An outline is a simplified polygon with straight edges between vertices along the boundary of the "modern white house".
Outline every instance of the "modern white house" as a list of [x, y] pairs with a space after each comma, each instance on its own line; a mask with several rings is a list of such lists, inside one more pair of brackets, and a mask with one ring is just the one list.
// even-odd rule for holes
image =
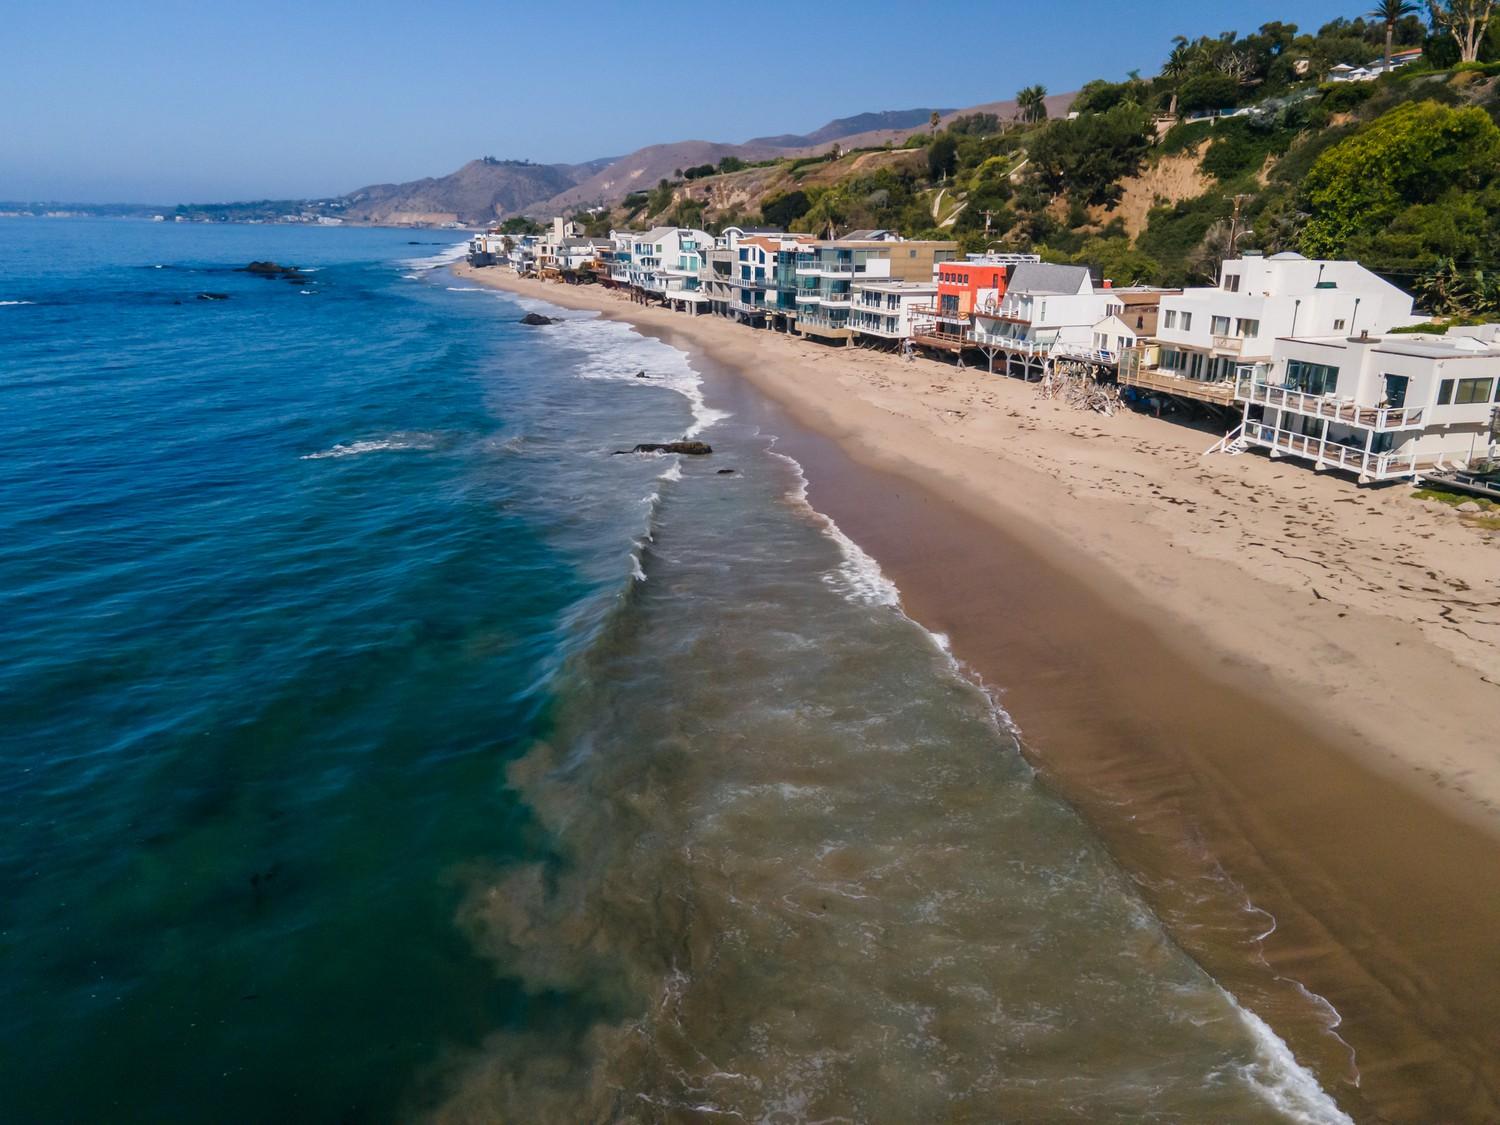
[[1222, 265], [1219, 286], [1190, 288], [1162, 298], [1155, 336], [1120, 365], [1120, 384], [1227, 407], [1233, 402], [1236, 379], [1242, 370], [1268, 365], [1277, 338], [1304, 336], [1353, 336], [1364, 330], [1376, 333], [1412, 323], [1412, 297], [1354, 261], [1311, 260], [1290, 251], [1268, 257], [1249, 252]]
[[[727, 294], [726, 313], [742, 323], [757, 327], [789, 328], [797, 316], [796, 292], [797, 288], [796, 265], [798, 251], [814, 241], [811, 235], [729, 228], [720, 237], [726, 260], [723, 270], [729, 275], [723, 284]], [[715, 274], [721, 268], [715, 262]]]
[[[1011, 271], [1003, 297], [996, 301], [990, 290], [980, 294], [974, 313], [970, 340], [986, 357], [993, 372], [996, 358], [1003, 360], [1005, 373], [1028, 378], [1043, 376], [1049, 361], [1058, 358], [1090, 358], [1096, 350], [1096, 326], [1112, 317], [1119, 319], [1125, 304], [1107, 288], [1096, 289], [1086, 267], [1036, 262], [1016, 265]], [[1105, 327], [1105, 335], [1117, 338], [1127, 334], [1127, 327], [1122, 320], [1117, 327]]]
[[866, 277], [851, 284], [851, 308], [847, 322], [856, 336], [876, 341], [895, 343], [910, 339], [914, 333], [914, 313], [931, 308], [938, 292], [936, 281], [912, 281]]
[[655, 296], [671, 306], [694, 312], [707, 310], [710, 298], [700, 287], [700, 271], [707, 253], [715, 244], [713, 236], [701, 230], [676, 227], [658, 227], [632, 237], [627, 275], [629, 284], [644, 296]]
[[1311, 336], [1277, 339], [1270, 363], [1262, 370], [1246, 371], [1236, 384], [1235, 400], [1243, 406], [1242, 422], [1215, 449], [1264, 448], [1273, 456], [1291, 456], [1311, 461], [1316, 469], [1334, 468], [1355, 473], [1362, 483], [1416, 477], [1427, 471], [1469, 468], [1500, 453], [1500, 324], [1454, 328], [1444, 334], [1412, 333]]

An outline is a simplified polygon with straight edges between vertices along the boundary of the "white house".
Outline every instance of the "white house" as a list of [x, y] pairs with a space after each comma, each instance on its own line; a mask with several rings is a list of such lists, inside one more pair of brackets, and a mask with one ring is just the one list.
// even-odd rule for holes
[[1264, 367], [1271, 359], [1274, 342], [1280, 337], [1354, 335], [1361, 331], [1382, 332], [1412, 322], [1412, 297], [1354, 261], [1311, 260], [1290, 251], [1266, 257], [1250, 251], [1223, 264], [1218, 287], [1195, 287], [1162, 298], [1155, 337], [1121, 368], [1121, 383], [1222, 405], [1232, 403], [1236, 376], [1242, 368]]
[[856, 335], [884, 341], [899, 342], [910, 338], [914, 333], [913, 310], [931, 308], [938, 291], [936, 282], [867, 278], [853, 280], [851, 287], [851, 307], [847, 323]]
[[[986, 356], [993, 371], [995, 358], [1003, 357], [1006, 373], [1030, 377], [1043, 375], [1047, 361], [1060, 356], [1086, 357], [1095, 350], [1096, 326], [1111, 317], [1119, 318], [1125, 306], [1108, 288], [1095, 289], [1086, 267], [1024, 262], [1011, 269], [1004, 295], [996, 302], [993, 291], [981, 291], [974, 313], [971, 341]], [[1123, 334], [1117, 329], [1105, 329], [1108, 335], [1118, 337]]]
[[1416, 477], [1426, 470], [1470, 466], [1500, 451], [1500, 324], [1452, 329], [1446, 334], [1375, 334], [1315, 336], [1277, 339], [1269, 365], [1261, 372], [1248, 372], [1237, 382], [1235, 398], [1243, 407], [1243, 423], [1220, 446], [1264, 448], [1274, 457], [1285, 455], [1310, 460], [1317, 469], [1336, 468], [1353, 472], [1364, 482]]
[[710, 298], [700, 287], [700, 271], [707, 253], [715, 244], [714, 237], [696, 228], [658, 227], [632, 238], [628, 271], [629, 283], [643, 294], [655, 295], [668, 304], [693, 312], [706, 310]]

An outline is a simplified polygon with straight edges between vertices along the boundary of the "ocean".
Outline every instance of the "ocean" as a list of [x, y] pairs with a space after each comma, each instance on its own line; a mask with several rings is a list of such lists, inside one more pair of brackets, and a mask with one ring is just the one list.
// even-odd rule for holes
[[[1004, 712], [934, 636], [909, 618], [877, 565], [807, 502], [802, 470], [755, 424], [716, 407], [685, 354], [616, 322], [542, 306], [454, 281], [452, 234], [376, 230], [0, 219], [0, 1091], [5, 1122], [520, 1121], [1345, 1121], [1280, 1040], [1177, 948], [1086, 824], [1033, 775]], [[639, 441], [709, 440], [711, 458], [619, 454]], [[298, 282], [260, 278], [238, 268], [267, 258], [305, 270]], [[563, 317], [546, 328], [517, 323], [528, 308]]]

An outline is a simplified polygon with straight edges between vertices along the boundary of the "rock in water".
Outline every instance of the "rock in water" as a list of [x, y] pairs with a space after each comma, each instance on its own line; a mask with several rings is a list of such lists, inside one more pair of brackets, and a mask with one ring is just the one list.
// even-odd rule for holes
[[524, 325], [541, 326], [557, 323], [557, 320], [537, 313], [528, 313], [518, 322]]
[[623, 455], [627, 453], [674, 453], [698, 456], [712, 454], [712, 449], [709, 444], [699, 441], [678, 441], [663, 443], [644, 443], [638, 444], [630, 451], [615, 451], [614, 455]]
[[308, 279], [296, 266], [284, 266], [271, 261], [253, 261], [241, 271], [248, 272], [254, 275], [270, 279], [281, 279], [297, 284], [307, 283]]
[[197, 296], [198, 300], [217, 301], [229, 299], [229, 294], [217, 292], [200, 292]]
[[635, 378], [640, 379], [648, 379], [651, 377], [644, 370], [640, 370], [635, 376]]
[[717, 475], [734, 475], [737, 471], [732, 468], [717, 469]]

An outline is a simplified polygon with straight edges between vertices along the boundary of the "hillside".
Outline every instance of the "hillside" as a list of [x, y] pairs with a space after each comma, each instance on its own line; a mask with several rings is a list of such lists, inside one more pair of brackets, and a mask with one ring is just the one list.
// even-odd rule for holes
[[1493, 30], [1473, 61], [1455, 63], [1453, 40], [1407, 15], [1391, 29], [1394, 48], [1421, 48], [1417, 62], [1368, 81], [1334, 83], [1321, 80], [1335, 64], [1368, 65], [1382, 57], [1386, 29], [1381, 23], [1340, 19], [1309, 33], [1281, 23], [1175, 45], [1157, 77], [1089, 82], [1077, 94], [1045, 98], [1046, 114], [1002, 101], [943, 115], [938, 131], [875, 129], [817, 148], [793, 149], [750, 169], [731, 166], [642, 187], [605, 213], [578, 216], [601, 232], [611, 226], [765, 224], [808, 233], [883, 226], [913, 237], [955, 238], [968, 253], [989, 248], [1042, 253], [1048, 260], [1086, 265], [1117, 283], [1211, 284], [1224, 257], [1246, 249], [1357, 259], [1417, 294], [1424, 308], [1447, 317], [1500, 316], [1500, 30]]
[[805, 148], [814, 147], [856, 135], [880, 131], [911, 131], [928, 127], [932, 112], [936, 112], [941, 116], [952, 114], [956, 110], [923, 107], [914, 109], [869, 112], [835, 120], [812, 132], [804, 135], [790, 134], [752, 139], [746, 142], [747, 146], [765, 146], [779, 148]]
[[399, 184], [384, 184], [367, 186], [342, 197], [343, 215], [349, 219], [387, 224], [434, 224], [443, 222], [484, 223], [524, 209], [564, 191], [595, 170], [592, 165], [538, 165], [525, 162], [475, 159], [449, 175]]

